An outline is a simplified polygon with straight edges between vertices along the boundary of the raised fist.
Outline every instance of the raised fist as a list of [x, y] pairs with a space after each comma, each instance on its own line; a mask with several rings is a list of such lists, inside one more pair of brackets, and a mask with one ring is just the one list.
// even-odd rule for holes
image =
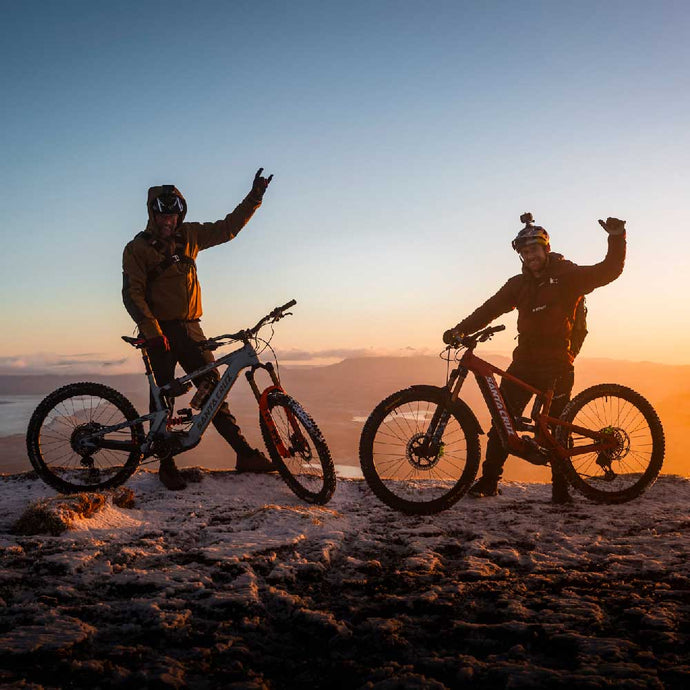
[[601, 219], [597, 220], [604, 230], [611, 235], [622, 235], [625, 231], [625, 220], [621, 220], [613, 217], [609, 217], [605, 222]]

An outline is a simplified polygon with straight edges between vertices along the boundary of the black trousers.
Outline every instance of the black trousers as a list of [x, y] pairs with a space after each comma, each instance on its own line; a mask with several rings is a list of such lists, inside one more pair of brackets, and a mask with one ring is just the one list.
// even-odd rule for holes
[[[198, 321], [159, 321], [161, 329], [168, 340], [171, 350], [166, 352], [161, 348], [149, 349], [149, 356], [157, 384], [161, 386], [171, 382], [175, 375], [175, 368], [178, 362], [185, 372], [189, 373], [216, 360], [210, 351], [200, 349], [196, 343], [207, 340]], [[227, 403], [223, 403], [212, 421], [216, 429], [238, 454], [245, 454], [252, 450], [239, 428], [234, 417], [230, 412]], [[221, 378], [217, 370], [213, 370], [193, 380], [197, 386], [206, 379], [214, 384]]]
[[[554, 388], [554, 395], [549, 414], [553, 417], [559, 417], [570, 398], [574, 382], [574, 369], [569, 365], [546, 366], [513, 361], [506, 371], [517, 378], [540, 390]], [[509, 454], [502, 445], [499, 434], [493, 423], [488, 435], [486, 456], [482, 468], [482, 475], [497, 480], [501, 478], [504, 464]], [[504, 377], [500, 385], [500, 391], [512, 416], [521, 416], [531, 397], [531, 393]], [[552, 466], [552, 481], [555, 491], [567, 487], [567, 481], [557, 469]]]

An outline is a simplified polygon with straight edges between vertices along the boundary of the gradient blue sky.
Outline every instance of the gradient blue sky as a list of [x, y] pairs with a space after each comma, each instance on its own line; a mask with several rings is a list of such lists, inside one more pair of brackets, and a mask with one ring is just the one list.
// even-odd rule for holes
[[[243, 198], [259, 165], [276, 175], [261, 209], [235, 241], [199, 255], [208, 335], [249, 325], [275, 305], [296, 297], [295, 316], [281, 323], [275, 344], [283, 351], [397, 351], [408, 347], [438, 352], [441, 332], [475, 308], [520, 267], [509, 245], [525, 209], [551, 232], [554, 248], [580, 264], [602, 259], [607, 242], [596, 220], [613, 214], [629, 220], [629, 257], [623, 277], [590, 297], [590, 335], [582, 355], [690, 364], [687, 295], [690, 270], [689, 210], [690, 6], [684, 2], [175, 2], [1, 2], [2, 102], [0, 113], [3, 259], [0, 370], [49, 365], [62, 361], [118, 360], [130, 354], [118, 338], [134, 328], [121, 303], [121, 253], [126, 242], [145, 225], [145, 192], [151, 184], [174, 182], [189, 199], [189, 220], [216, 220]], [[501, 320], [511, 328], [492, 345], [507, 353], [513, 346], [514, 315]]]

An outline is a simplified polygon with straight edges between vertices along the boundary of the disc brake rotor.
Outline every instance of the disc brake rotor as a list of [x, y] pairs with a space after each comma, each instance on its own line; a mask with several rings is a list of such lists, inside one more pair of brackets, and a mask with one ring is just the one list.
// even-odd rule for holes
[[406, 454], [409, 464], [417, 469], [427, 471], [435, 467], [440, 460], [443, 454], [443, 444], [435, 444], [427, 437], [425, 433], [418, 433], [411, 437], [407, 444], [406, 450]]
[[312, 457], [311, 448], [307, 442], [296, 433], [290, 434], [290, 442], [291, 446], [289, 449], [291, 453], [300, 455], [304, 461], [311, 461]]

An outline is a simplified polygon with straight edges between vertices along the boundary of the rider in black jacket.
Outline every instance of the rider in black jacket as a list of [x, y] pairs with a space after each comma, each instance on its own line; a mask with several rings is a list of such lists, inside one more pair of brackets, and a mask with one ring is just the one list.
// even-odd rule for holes
[[[579, 266], [550, 251], [550, 237], [544, 227], [534, 226], [531, 214], [523, 214], [521, 221], [527, 223], [511, 244], [523, 263], [521, 273], [509, 279], [500, 290], [470, 315], [444, 334], [444, 342], [449, 343], [461, 334], [471, 334], [483, 328], [499, 316], [517, 307], [518, 313], [518, 344], [507, 372], [542, 391], [556, 385], [550, 414], [558, 418], [569, 400], [574, 381], [573, 361], [575, 356], [571, 343], [576, 310], [584, 295], [615, 280], [623, 270], [626, 246], [625, 221], [609, 217], [606, 222], [598, 220], [608, 235], [608, 251], [603, 261], [593, 266]], [[497, 429], [492, 425], [488, 438], [486, 457], [482, 467], [482, 475], [468, 493], [473, 497], [495, 496], [508, 454], [501, 442]], [[501, 382], [500, 391], [511, 413], [516, 416], [521, 415], [532, 394], [506, 379]], [[552, 499], [556, 504], [570, 501], [566, 479], [552, 468]]]

